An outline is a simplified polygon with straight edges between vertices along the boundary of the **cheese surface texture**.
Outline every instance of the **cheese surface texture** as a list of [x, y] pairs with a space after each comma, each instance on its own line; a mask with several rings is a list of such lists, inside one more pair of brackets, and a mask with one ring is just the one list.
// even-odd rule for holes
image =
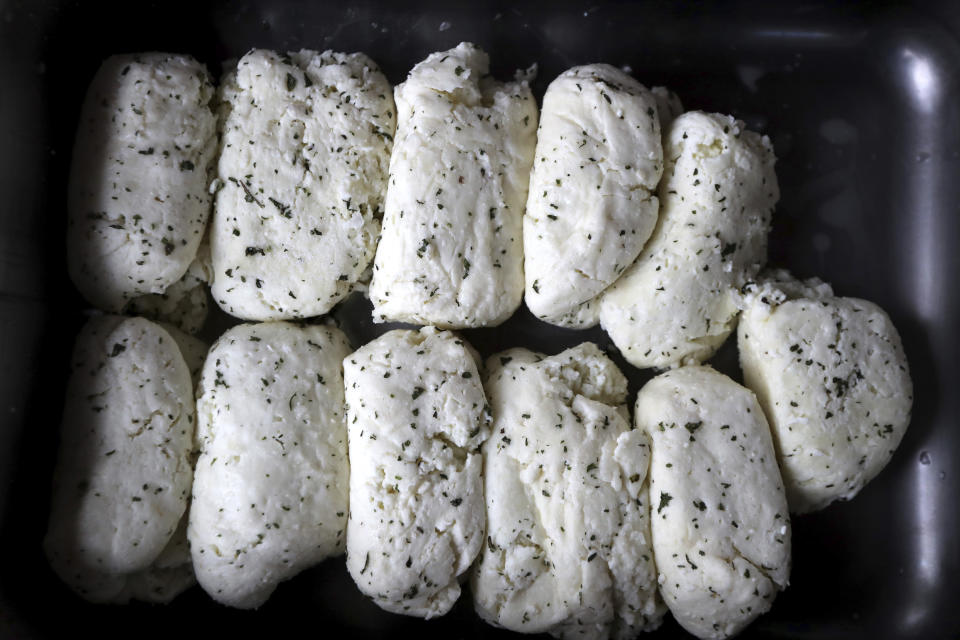
[[637, 260], [601, 298], [599, 316], [602, 325], [627, 360], [636, 367], [665, 367], [701, 361], [712, 355], [733, 329], [738, 311], [735, 293], [766, 261], [767, 237], [773, 209], [779, 194], [774, 168], [774, 155], [769, 140], [745, 129], [743, 123], [726, 116], [689, 111], [674, 120], [664, 140], [665, 173], [659, 187], [660, 215], [655, 230]]
[[494, 625], [529, 633], [548, 632], [560, 638], [629, 638], [658, 626], [666, 609], [658, 596], [651, 543], [647, 477], [650, 449], [647, 434], [630, 428], [626, 406], [627, 380], [617, 368], [593, 343], [585, 343], [549, 358], [519, 348], [490, 357], [485, 385], [494, 416], [491, 437], [483, 446], [487, 533], [486, 543], [472, 576], [473, 604], [481, 617]]
[[900, 338], [887, 313], [869, 301], [834, 296], [830, 287], [818, 281], [798, 282], [784, 272], [775, 272], [749, 288], [738, 330], [740, 360], [746, 385], [756, 393], [770, 421], [791, 511], [799, 513], [817, 510], [838, 499], [850, 499], [886, 466], [910, 422], [912, 383]]
[[652, 441], [650, 472], [651, 527], [661, 593], [676, 620], [689, 632], [701, 638], [726, 638], [738, 633], [758, 616], [769, 609], [778, 591], [787, 586], [790, 569], [791, 530], [786, 500], [767, 422], [754, 394], [709, 367], [681, 367], [653, 378], [638, 393], [635, 410], [636, 427], [648, 433]]
[[144, 319], [97, 315], [87, 322], [76, 341], [67, 392], [48, 531], [44, 544], [53, 569], [78, 595], [95, 602], [125, 601], [124, 589], [131, 575], [150, 570], [170, 542], [185, 511], [192, 479], [191, 454], [194, 425], [194, 404], [190, 372], [173, 338], [159, 326]]
[[375, 322], [398, 321], [452, 328], [491, 326], [505, 321], [520, 304], [524, 288], [522, 220], [536, 139], [537, 107], [526, 81], [500, 83], [488, 76], [488, 55], [470, 43], [463, 43], [449, 51], [434, 53], [413, 68], [405, 82], [395, 88], [398, 120], [396, 144], [391, 159], [382, 235], [376, 257], [370, 290]]
[[211, 197], [208, 192], [209, 173], [216, 150], [216, 119], [210, 105], [216, 91], [204, 66], [188, 56], [158, 53], [111, 56], [101, 66], [88, 89], [75, 142], [68, 197], [68, 267], [71, 278], [86, 300], [103, 311], [120, 312], [132, 297], [162, 293], [183, 276], [195, 256], [209, 217]]
[[223, 128], [218, 173], [219, 184], [210, 236], [213, 271], [212, 293], [219, 306], [231, 315], [250, 320], [292, 319], [322, 315], [355, 288], [375, 253], [396, 118], [390, 85], [375, 63], [363, 54], [304, 51], [285, 54], [253, 49], [225, 74], [220, 90]]
[[485, 518], [480, 447], [489, 435], [489, 413], [477, 365], [464, 342], [452, 333], [428, 327], [420, 330], [392, 330], [344, 359], [350, 460], [350, 513], [347, 531], [347, 568], [359, 588], [383, 608], [391, 612], [430, 618], [446, 614], [460, 596], [459, 576], [469, 568], [484, 542]]
[[348, 466], [341, 361], [351, 350], [340, 330], [323, 326], [301, 326], [279, 322], [236, 326], [225, 333], [210, 349], [204, 367], [198, 393], [197, 443], [200, 450], [194, 482], [188, 536], [198, 583], [218, 602], [240, 608], [255, 608], [264, 603], [279, 583], [326, 558], [344, 551], [348, 498]]
[[549, 85], [543, 100], [535, 156], [523, 225], [524, 237], [525, 302], [535, 316], [553, 324], [582, 328], [597, 324], [596, 298], [634, 262], [654, 228], [660, 206], [655, 192], [664, 168], [657, 100], [649, 90], [624, 72], [603, 63], [571, 68]]

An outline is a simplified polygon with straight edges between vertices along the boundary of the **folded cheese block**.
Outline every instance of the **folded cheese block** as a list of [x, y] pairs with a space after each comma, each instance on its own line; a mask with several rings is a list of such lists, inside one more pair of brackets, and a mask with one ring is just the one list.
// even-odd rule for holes
[[250, 320], [305, 318], [324, 314], [355, 288], [374, 257], [396, 119], [390, 85], [375, 63], [365, 55], [303, 50], [286, 54], [253, 49], [225, 74], [221, 84], [222, 136], [218, 172], [219, 184], [210, 236], [213, 272], [212, 295], [220, 307], [231, 315]]
[[[187, 333], [175, 326], [165, 323], [159, 323], [161, 327], [169, 333], [177, 345], [190, 373], [192, 389], [196, 389], [199, 383], [209, 346], [206, 342], [195, 336]], [[197, 453], [193, 449], [192, 454]]]
[[395, 330], [383, 335], [344, 359], [350, 461], [350, 513], [347, 529], [347, 567], [360, 590], [390, 612], [430, 618], [446, 614], [460, 596], [459, 576], [469, 568], [483, 544], [485, 519], [480, 446], [489, 435], [490, 416], [477, 366], [466, 344], [452, 333], [428, 327], [419, 331]]
[[[173, 337], [163, 328], [145, 319], [95, 315], [87, 322], [76, 342], [67, 392], [48, 531], [43, 544], [51, 565], [64, 582], [81, 596], [94, 602], [124, 602], [130, 598], [166, 602], [193, 582], [188, 559], [168, 551], [178, 545], [176, 531], [188, 504], [192, 475], [191, 455], [195, 413], [190, 371]], [[155, 580], [146, 590], [136, 587], [148, 576], [169, 568], [171, 575]]]
[[102, 65], [91, 82], [82, 111], [73, 154], [68, 199], [68, 266], [71, 279], [88, 302], [105, 311], [120, 312], [131, 299], [146, 294], [161, 294], [183, 277], [195, 257], [208, 220], [211, 198], [207, 189], [216, 148], [216, 119], [210, 105], [216, 91], [204, 66], [188, 56], [162, 53], [144, 53], [109, 57]]
[[126, 604], [133, 600], [156, 604], [167, 604], [187, 589], [196, 583], [186, 536], [187, 513], [185, 513], [167, 544], [153, 562], [143, 569], [128, 573], [110, 573], [74, 564], [69, 568], [70, 574], [64, 581], [86, 600], [99, 604]]
[[550, 84], [543, 99], [535, 156], [523, 225], [525, 289], [525, 302], [534, 315], [552, 324], [578, 328], [593, 326], [598, 322], [596, 298], [633, 263], [649, 237], [657, 220], [659, 203], [655, 193], [664, 167], [657, 99], [653, 93], [628, 74], [607, 64], [594, 64], [568, 69]]
[[673, 121], [683, 113], [683, 108], [682, 103], [678, 95], [668, 88], [661, 86], [657, 86], [650, 89], [651, 94], [656, 102], [657, 110], [661, 133], [665, 135]]
[[375, 322], [398, 321], [452, 328], [491, 326], [505, 321], [520, 304], [524, 288], [522, 220], [536, 139], [537, 106], [526, 81], [498, 82], [489, 77], [488, 55], [470, 43], [462, 43], [457, 48], [433, 54], [413, 68], [405, 82], [395, 88], [398, 117], [396, 144], [390, 162], [390, 180], [386, 198], [382, 237], [377, 251], [370, 290]]
[[[189, 503], [166, 546], [147, 569], [127, 575], [123, 590], [113, 599], [112, 603], [124, 603], [131, 599], [154, 603], [168, 603], [185, 590], [196, 583], [186, 532], [188, 523]], [[199, 383], [201, 372], [209, 344], [200, 339], [168, 324], [160, 323], [177, 345], [190, 373], [192, 389]], [[192, 470], [196, 462], [197, 450], [192, 447], [187, 456]]]
[[147, 569], [127, 575], [123, 589], [111, 602], [116, 603], [124, 603], [131, 599], [160, 604], [165, 604], [196, 583], [186, 533], [189, 512], [185, 512], [167, 545]]
[[[203, 326], [208, 314], [207, 293], [207, 279], [205, 270], [199, 259], [195, 259], [181, 279], [173, 283], [162, 293], [144, 295], [132, 299], [125, 308], [127, 313], [142, 316], [155, 321], [174, 325], [179, 329], [190, 334], [196, 334]], [[200, 251], [204, 251], [202, 245]]]
[[476, 611], [488, 622], [512, 630], [531, 633], [546, 632], [562, 638], [634, 638], [639, 631], [655, 629], [666, 610], [658, 596], [651, 544], [647, 476], [650, 448], [646, 433], [631, 429], [626, 407], [627, 381], [616, 365], [592, 343], [586, 343], [548, 358], [523, 349], [515, 349], [490, 357], [485, 385], [493, 415], [492, 436], [483, 446], [487, 533], [486, 544], [471, 579]]
[[689, 111], [672, 122], [664, 142], [665, 171], [659, 189], [661, 208], [657, 226], [637, 260], [601, 298], [599, 315], [602, 326], [629, 362], [638, 367], [665, 367], [703, 360], [711, 356], [733, 330], [738, 312], [736, 291], [760, 270], [766, 260], [767, 238], [773, 208], [779, 196], [772, 147], [768, 139], [745, 129], [743, 123], [726, 116]]
[[256, 608], [265, 602], [280, 582], [344, 549], [348, 499], [348, 467], [341, 360], [351, 351], [344, 335], [337, 328], [276, 323], [237, 325], [218, 339], [208, 353], [201, 378], [197, 403], [197, 443], [199, 450], [187, 533], [198, 583], [217, 602], [240, 608]]
[[791, 530], [787, 505], [767, 422], [754, 394], [710, 367], [681, 367], [653, 378], [638, 393], [635, 410], [636, 426], [651, 437], [650, 490], [653, 544], [661, 592], [675, 619], [689, 632], [701, 638], [726, 638], [736, 634], [769, 608], [778, 592], [787, 586], [790, 569]]
[[770, 422], [791, 511], [798, 514], [823, 508], [837, 499], [850, 499], [885, 467], [901, 440], [911, 418], [912, 384], [901, 340], [887, 313], [869, 301], [835, 296], [829, 286], [817, 280], [799, 282], [783, 271], [772, 271], [758, 283], [747, 287], [738, 332], [740, 360], [746, 385], [756, 393]]

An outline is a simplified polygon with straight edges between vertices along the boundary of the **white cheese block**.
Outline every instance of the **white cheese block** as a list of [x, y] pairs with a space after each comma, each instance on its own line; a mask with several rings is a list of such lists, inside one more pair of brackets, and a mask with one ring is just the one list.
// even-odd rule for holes
[[223, 109], [221, 152], [218, 167], [219, 186], [210, 236], [213, 272], [212, 293], [219, 306], [231, 315], [252, 320], [303, 318], [324, 314], [355, 288], [373, 257], [380, 230], [380, 220], [395, 123], [394, 106], [389, 83], [374, 62], [364, 54], [304, 51], [285, 54], [253, 49], [225, 74], [220, 90]]
[[738, 330], [740, 360], [746, 385], [756, 393], [770, 421], [792, 513], [801, 513], [821, 509], [837, 499], [850, 499], [886, 466], [910, 422], [912, 383], [899, 335], [885, 312], [872, 302], [834, 296], [828, 286], [817, 281], [797, 282], [784, 272], [773, 272], [757, 286], [749, 286]]
[[650, 380], [638, 394], [635, 411], [636, 426], [651, 436], [650, 493], [653, 542], [661, 592], [675, 619], [689, 632], [701, 638], [725, 638], [736, 634], [770, 607], [778, 591], [787, 586], [790, 569], [791, 530], [787, 505], [767, 422], [754, 394], [711, 368], [698, 366], [675, 369]]
[[[110, 602], [117, 603], [124, 603], [132, 599], [155, 603], [168, 603], [179, 594], [196, 583], [186, 532], [189, 518], [189, 504], [176, 529], [164, 549], [147, 569], [127, 575], [124, 589]], [[176, 343], [190, 373], [192, 390], [198, 385], [209, 344], [173, 326], [161, 323], [161, 327], [169, 333]], [[192, 469], [195, 466], [197, 451], [191, 447], [188, 457]]]
[[[163, 550], [147, 569], [127, 575], [124, 589], [111, 602], [116, 603], [124, 603], [132, 599], [155, 603], [168, 603], [179, 594], [196, 583], [186, 532], [189, 518], [189, 506], [187, 506], [174, 533]], [[161, 324], [176, 343], [190, 373], [192, 388], [195, 389], [200, 379], [201, 372], [209, 345], [203, 341], [173, 326]], [[188, 457], [192, 469], [195, 466], [197, 451], [191, 447]]]
[[463, 43], [449, 51], [434, 53], [416, 66], [395, 92], [398, 114], [397, 140], [390, 162], [390, 180], [386, 197], [383, 235], [378, 248], [370, 290], [375, 322], [401, 321], [449, 328], [491, 326], [505, 321], [520, 304], [524, 288], [522, 220], [536, 138], [537, 106], [526, 81], [500, 83], [488, 76], [488, 55], [470, 43]]
[[664, 168], [657, 100], [651, 92], [628, 74], [604, 63], [571, 68], [550, 83], [543, 100], [535, 156], [523, 225], [524, 244], [525, 302], [533, 314], [549, 323], [581, 329], [597, 324], [597, 306], [593, 301], [634, 262], [655, 226], [659, 204], [655, 191]]
[[767, 237], [773, 208], [779, 196], [771, 144], [767, 138], [744, 129], [743, 123], [726, 116], [689, 111], [673, 121], [664, 142], [665, 171], [659, 189], [661, 207], [659, 220], [651, 238], [631, 268], [600, 298], [600, 323], [629, 362], [638, 367], [665, 367], [700, 361], [711, 356], [733, 330], [738, 312], [735, 296], [739, 288], [759, 271], [766, 260]]
[[278, 584], [324, 559], [344, 551], [349, 471], [343, 408], [342, 360], [351, 350], [340, 330], [324, 326], [301, 326], [280, 322], [237, 326], [226, 332], [211, 348], [204, 366], [197, 403], [197, 443], [200, 450], [194, 482], [188, 536], [198, 583], [218, 602], [240, 608], [256, 608], [265, 602]]
[[489, 412], [477, 366], [465, 343], [454, 334], [429, 327], [418, 330], [392, 330], [344, 359], [350, 461], [350, 512], [347, 530], [347, 568], [360, 590], [389, 612], [432, 618], [447, 613], [460, 596], [459, 576], [468, 569], [483, 544], [485, 520], [480, 446], [489, 435]]
[[475, 607], [482, 618], [495, 625], [522, 632], [548, 632], [557, 637], [596, 638], [629, 638], [658, 626], [666, 609], [658, 596], [651, 543], [647, 480], [649, 441], [645, 433], [631, 429], [626, 407], [627, 381], [617, 367], [593, 343], [585, 343], [549, 358], [519, 348], [490, 357], [485, 385], [493, 414], [493, 433], [483, 447], [485, 495], [487, 510], [487, 541], [471, 580]]
[[194, 402], [189, 370], [173, 338], [161, 327], [144, 319], [113, 316], [93, 316], [84, 327], [75, 345], [67, 392], [48, 532], [44, 544], [54, 571], [78, 594], [94, 602], [125, 601], [129, 596], [122, 593], [131, 574], [151, 570], [171, 540], [186, 509], [192, 478], [191, 453], [194, 430]]
[[211, 198], [207, 189], [216, 146], [216, 119], [210, 105], [215, 90], [205, 67], [188, 56], [159, 53], [147, 53], [109, 57], [101, 66], [90, 85], [82, 111], [73, 155], [68, 200], [68, 268], [73, 282], [90, 304], [107, 311], [120, 312], [131, 298], [163, 292], [182, 277], [197, 253], [209, 216]]

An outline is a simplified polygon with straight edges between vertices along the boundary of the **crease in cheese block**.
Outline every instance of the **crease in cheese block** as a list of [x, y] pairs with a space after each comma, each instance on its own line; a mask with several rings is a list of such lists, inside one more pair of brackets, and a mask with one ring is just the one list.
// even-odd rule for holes
[[[177, 344], [184, 361], [188, 368], [190, 375], [192, 389], [196, 390], [199, 383], [209, 346], [205, 341], [183, 331], [177, 327], [166, 323], [158, 323], [163, 329], [167, 331]], [[195, 458], [196, 451], [192, 450], [192, 454]]]
[[[634, 262], [654, 228], [660, 206], [655, 191], [664, 169], [658, 100], [653, 93], [628, 74], [605, 63], [574, 67], [557, 77], [547, 88], [543, 101], [526, 211], [523, 219], [525, 291], [525, 302], [535, 316], [552, 324], [584, 329], [598, 323], [596, 298]], [[664, 104], [669, 106], [669, 97], [663, 97]]]
[[197, 403], [197, 446], [199, 450], [187, 533], [195, 572], [201, 587], [217, 602], [239, 608], [256, 608], [264, 603], [279, 583], [324, 559], [343, 552], [347, 519], [349, 469], [344, 414], [342, 360], [351, 350], [343, 333], [334, 327], [275, 322], [239, 325], [227, 331], [209, 350], [202, 374]]
[[[54, 572], [75, 592], [92, 602], [126, 602], [130, 597], [166, 603], [191, 583], [189, 564], [166, 559], [165, 549], [170, 547], [187, 507], [192, 477], [192, 447], [195, 411], [190, 373], [176, 342], [166, 330], [145, 319], [95, 315], [87, 322], [76, 341], [67, 391], [45, 550]], [[128, 589], [145, 575], [157, 570], [162, 565], [181, 576], [178, 580], [154, 583], [149, 590]]]
[[626, 406], [627, 380], [612, 361], [592, 343], [585, 343], [549, 358], [523, 349], [513, 349], [488, 358], [485, 386], [493, 415], [492, 437], [483, 445], [487, 541], [471, 577], [475, 609], [486, 622], [512, 630], [531, 633], [548, 632], [559, 638], [634, 638], [638, 632], [658, 627], [666, 610], [658, 595], [651, 542], [647, 476], [650, 448], [646, 433], [631, 429]]
[[196, 583], [186, 538], [187, 513], [185, 511], [177, 528], [164, 548], [153, 562], [145, 568], [129, 573], [108, 573], [93, 568], [74, 565], [70, 567], [68, 582], [72, 589], [87, 600], [99, 604], [126, 604], [133, 600], [155, 604], [168, 604], [176, 597]]
[[738, 633], [770, 607], [777, 593], [788, 585], [790, 566], [791, 530], [787, 504], [767, 422], [754, 393], [707, 366], [688, 366], [669, 371], [650, 380], [638, 394], [635, 410], [635, 424], [651, 437], [650, 489], [653, 547], [659, 575], [660, 592], [674, 617], [683, 628], [700, 638], [727, 638]]
[[653, 234], [634, 264], [600, 298], [600, 322], [625, 358], [634, 366], [663, 368], [699, 362], [711, 356], [734, 329], [738, 311], [736, 293], [766, 263], [767, 239], [773, 209], [779, 195], [774, 166], [775, 159], [769, 139], [745, 129], [743, 123], [728, 116], [689, 111], [673, 121], [664, 140], [664, 175], [659, 187], [661, 211]]
[[163, 293], [149, 294], [132, 299], [125, 308], [126, 313], [145, 317], [158, 322], [171, 324], [190, 334], [195, 334], [202, 328], [208, 314], [207, 293], [207, 281], [203, 267], [198, 258], [191, 263], [183, 277], [169, 286]]
[[391, 159], [382, 235], [377, 251], [369, 294], [375, 322], [398, 321], [449, 328], [496, 326], [508, 318], [520, 304], [524, 287], [522, 220], [536, 139], [537, 106], [526, 80], [499, 83], [488, 76], [488, 54], [467, 42], [456, 48], [433, 54], [417, 65], [395, 92], [398, 115], [396, 144]]
[[222, 130], [215, 209], [210, 234], [214, 299], [226, 313], [248, 320], [277, 320], [323, 315], [357, 286], [373, 257], [380, 232], [380, 221], [396, 119], [391, 87], [375, 63], [365, 55], [303, 50], [284, 55], [266, 50], [252, 50], [224, 75], [220, 89]]
[[178, 595], [195, 584], [196, 580], [192, 566], [186, 534], [188, 512], [185, 511], [176, 530], [163, 550], [147, 569], [127, 575], [123, 589], [110, 602], [116, 604], [123, 604], [132, 599], [157, 604], [168, 604]]
[[655, 86], [649, 90], [656, 102], [658, 118], [660, 123], [660, 129], [663, 134], [667, 132], [672, 122], [684, 112], [683, 106], [679, 97], [676, 93], [664, 86]]
[[[189, 502], [176, 529], [167, 544], [151, 565], [147, 569], [127, 575], [123, 589], [109, 602], [122, 605], [132, 599], [158, 604], [168, 604], [178, 595], [196, 583], [186, 532], [189, 518]], [[174, 326], [164, 323], [159, 323], [176, 343], [190, 374], [191, 388], [196, 390], [209, 345], [202, 340]], [[193, 437], [188, 458], [192, 470], [195, 466], [198, 452], [192, 447]]]
[[800, 281], [780, 270], [768, 273], [756, 284], [747, 286], [738, 332], [740, 360], [746, 385], [756, 393], [770, 421], [791, 512], [803, 513], [820, 509], [837, 500], [850, 500], [886, 466], [902, 439], [910, 420], [913, 390], [907, 361], [899, 335], [887, 314], [875, 304], [861, 299], [834, 296], [831, 288], [818, 280]]
[[106, 312], [120, 312], [131, 299], [148, 294], [161, 294], [183, 277], [196, 254], [208, 222], [211, 199], [207, 188], [216, 148], [216, 118], [210, 106], [216, 90], [205, 67], [190, 57], [158, 52], [113, 56], [104, 61], [92, 81], [83, 106], [73, 154], [68, 197], [67, 257], [70, 277], [87, 301]]
[[347, 568], [360, 590], [389, 612], [429, 618], [447, 614], [460, 595], [459, 577], [467, 571], [484, 543], [485, 516], [480, 446], [489, 436], [490, 416], [477, 365], [467, 344], [454, 334], [429, 327], [418, 330], [396, 330], [386, 333], [344, 359], [350, 461], [350, 511], [347, 529]]

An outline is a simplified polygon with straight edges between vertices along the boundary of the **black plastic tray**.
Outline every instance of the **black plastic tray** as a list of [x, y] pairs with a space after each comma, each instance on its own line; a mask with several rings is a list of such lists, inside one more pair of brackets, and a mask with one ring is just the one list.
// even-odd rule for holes
[[[65, 265], [65, 188], [74, 131], [85, 87], [102, 58], [117, 52], [159, 50], [191, 53], [218, 72], [220, 61], [255, 47], [365, 51], [397, 82], [425, 55], [469, 39], [488, 50], [499, 75], [538, 62], [537, 97], [553, 77], [572, 65], [600, 61], [629, 66], [645, 85], [666, 84], [678, 92], [687, 108], [732, 113], [774, 140], [782, 193], [771, 239], [771, 264], [831, 281], [838, 293], [872, 299], [888, 310], [903, 338], [915, 385], [914, 417], [905, 439], [887, 469], [854, 500], [795, 520], [792, 585], [744, 637], [832, 638], [960, 636], [960, 465], [960, 374], [958, 370], [960, 195], [960, 5], [940, 1], [917, 6], [678, 3], [606, 4], [429, 3], [165, 2], [0, 2], [0, 459], [0, 637], [50, 638], [90, 632], [103, 636], [190, 637], [208, 632], [224, 637], [269, 637], [296, 632], [321, 637], [508, 637], [476, 618], [466, 596], [447, 617], [426, 623], [384, 613], [359, 595], [340, 557], [285, 583], [259, 612], [239, 612], [216, 605], [197, 587], [166, 607], [89, 605], [72, 595], [51, 573], [41, 551], [69, 352], [85, 307], [67, 280]], [[581, 333], [550, 328], [522, 310], [501, 328], [465, 332], [484, 354], [520, 344], [551, 353], [589, 338], [609, 347], [602, 330]], [[372, 325], [365, 300], [354, 298], [335, 313], [358, 346], [386, 328]], [[738, 376], [735, 350], [729, 342], [713, 361], [721, 369]], [[670, 620], [654, 637], [680, 636], [683, 632]], [[212, 335], [231, 322], [216, 313], [207, 327]], [[650, 374], [627, 367], [634, 391]]]

